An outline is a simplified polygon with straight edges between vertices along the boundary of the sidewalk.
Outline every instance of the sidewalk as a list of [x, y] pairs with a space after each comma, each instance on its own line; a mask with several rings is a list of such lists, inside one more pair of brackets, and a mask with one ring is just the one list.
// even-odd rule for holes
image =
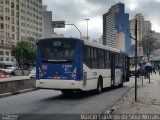
[[[143, 78], [144, 82], [142, 87], [142, 82], [138, 77], [137, 82], [138, 85], [137, 90], [137, 101], [135, 101], [135, 89], [133, 88], [113, 107], [114, 110], [112, 114], [160, 114], [160, 75], [157, 73], [156, 75], [154, 74], [151, 75], [150, 84], [148, 79], [144, 79]], [[133, 77], [131, 80], [135, 80]]]

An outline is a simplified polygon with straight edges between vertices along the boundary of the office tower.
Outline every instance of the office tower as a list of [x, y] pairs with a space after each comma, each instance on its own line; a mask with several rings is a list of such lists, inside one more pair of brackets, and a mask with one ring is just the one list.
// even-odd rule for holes
[[[128, 52], [130, 50], [131, 46], [131, 41], [129, 35], [129, 14], [125, 13], [125, 5], [123, 3], [119, 3], [115, 5], [114, 5], [110, 8], [108, 12], [103, 15], [103, 44], [107, 46], [120, 49], [126, 51], [124, 52]], [[125, 33], [124, 34], [123, 37], [119, 37], [123, 35], [122, 34], [121, 32]], [[124, 46], [123, 47], [123, 48], [120, 47]], [[122, 39], [124, 40], [119, 40]]]

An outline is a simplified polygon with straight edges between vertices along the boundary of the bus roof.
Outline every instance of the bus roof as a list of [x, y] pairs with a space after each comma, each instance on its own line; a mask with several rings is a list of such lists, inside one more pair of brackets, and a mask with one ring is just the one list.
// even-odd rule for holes
[[84, 40], [84, 44], [95, 47], [107, 50], [118, 53], [122, 52], [118, 49], [114, 48], [113, 48], [103, 45], [97, 43]]

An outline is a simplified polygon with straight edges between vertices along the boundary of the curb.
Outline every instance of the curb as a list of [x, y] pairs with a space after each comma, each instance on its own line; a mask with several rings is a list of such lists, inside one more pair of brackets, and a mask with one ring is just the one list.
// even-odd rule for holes
[[38, 90], [37, 88], [33, 88], [29, 89], [21, 90], [9, 93], [0, 94], [0, 98], [7, 97], [14, 95], [20, 94], [33, 91]]

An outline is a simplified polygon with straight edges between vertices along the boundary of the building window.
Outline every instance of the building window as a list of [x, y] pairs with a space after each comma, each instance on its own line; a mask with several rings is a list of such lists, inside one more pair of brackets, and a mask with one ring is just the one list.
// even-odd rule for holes
[[12, 16], [14, 16], [14, 10], [12, 10], [11, 13]]
[[3, 57], [0, 57], [0, 61], [3, 61]]
[[3, 4], [3, 0], [0, 0], [0, 3]]
[[12, 32], [14, 32], [14, 26], [12, 26]]
[[3, 21], [4, 19], [4, 17], [2, 16], [0, 16], [0, 20]]
[[9, 58], [6, 58], [6, 61], [9, 61]]
[[16, 10], [19, 10], [19, 5], [16, 5]]
[[5, 2], [8, 6], [9, 4], [9, 0], [5, 0]]
[[9, 56], [9, 52], [6, 52], [6, 55]]
[[0, 55], [3, 55], [3, 51], [0, 51]]
[[0, 6], [0, 12], [3, 12], [3, 6]]
[[3, 38], [4, 36], [4, 32], [2, 31], [0, 31], [0, 37]]
[[0, 29], [4, 29], [4, 24], [2, 23], [0, 23]]
[[7, 8], [5, 8], [6, 13], [9, 13], [9, 9]]
[[11, 8], [15, 9], [14, 8], [14, 3], [12, 1], [11, 6]]
[[12, 18], [11, 21], [12, 24], [14, 24], [14, 18]]

